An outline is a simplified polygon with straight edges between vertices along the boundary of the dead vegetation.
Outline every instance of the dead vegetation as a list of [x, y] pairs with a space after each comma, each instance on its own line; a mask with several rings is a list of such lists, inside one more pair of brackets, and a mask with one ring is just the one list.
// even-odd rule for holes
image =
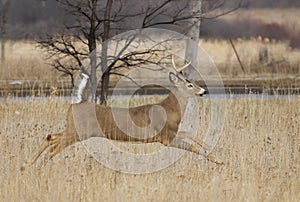
[[[265, 40], [262, 38], [254, 38], [247, 40], [241, 39], [233, 40], [241, 60], [245, 68], [245, 72], [243, 72], [231, 46], [229, 40], [201, 39], [200, 42], [200, 47], [204, 49], [212, 58], [218, 69], [222, 77], [232, 78], [233, 77], [265, 77], [270, 78], [279, 76], [284, 77], [290, 76], [294, 77], [300, 74], [300, 50], [296, 49], [291, 49], [288, 42], [272, 41]], [[9, 42], [11, 45], [11, 55], [7, 56], [7, 60], [5, 66], [1, 68], [0, 80], [27, 80], [45, 83], [54, 83], [65, 78], [60, 76], [58, 72], [54, 71], [45, 59], [40, 49], [37, 48], [33, 42]]]
[[[217, 166], [204, 160], [199, 160], [197, 155], [187, 153], [178, 161], [169, 167], [158, 172], [142, 175], [136, 175], [124, 174], [114, 170], [108, 169], [93, 159], [80, 143], [69, 147], [43, 167], [35, 166], [23, 172], [19, 171], [21, 164], [36, 150], [46, 133], [61, 131], [64, 126], [68, 101], [52, 99], [44, 101], [9, 101], [1, 102], [1, 106], [6, 109], [0, 124], [0, 144], [1, 152], [0, 159], [1, 163], [0, 168], [0, 197], [5, 201], [46, 201], [63, 201], [67, 200], [78, 201], [117, 201], [122, 200], [175, 201], [196, 201], [203, 200], [208, 201], [215, 200], [230, 201], [234, 200], [269, 201], [275, 200], [292, 201], [299, 198], [300, 143], [298, 137], [300, 133], [299, 112], [300, 99], [296, 97], [289, 96], [285, 98], [240, 98], [227, 100], [226, 108], [227, 112], [223, 135], [215, 151], [225, 162], [225, 166]], [[201, 126], [209, 125], [210, 103], [209, 99], [201, 99]], [[157, 144], [142, 145], [137, 146], [142, 147], [144, 152], [153, 151]], [[135, 146], [121, 143], [120, 148], [133, 152]], [[206, 129], [204, 127], [200, 133], [204, 133]]]

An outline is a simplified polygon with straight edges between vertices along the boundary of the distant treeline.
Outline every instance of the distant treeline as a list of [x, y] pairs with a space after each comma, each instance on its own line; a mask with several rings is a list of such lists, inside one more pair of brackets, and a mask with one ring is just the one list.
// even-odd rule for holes
[[[10, 3], [7, 15], [6, 38], [11, 39], [30, 39], [60, 32], [63, 28], [62, 22], [73, 21], [69, 15], [67, 18], [64, 11], [55, 0], [8, 0]], [[225, 24], [228, 29], [223, 29], [224, 27], [224, 22], [217, 20], [211, 21], [203, 21], [201, 31], [204, 36], [208, 34], [210, 36], [220, 38], [237, 37], [241, 37], [241, 35], [249, 36], [258, 35], [262, 33], [265, 33], [263, 25], [251, 22], [239, 22], [238, 26], [233, 23]], [[243, 0], [241, 7], [244, 8], [275, 8], [296, 7], [300, 7], [300, 0]], [[240, 0], [225, 0], [225, 4], [222, 4], [223, 0], [203, 0], [203, 11], [212, 9], [217, 6], [228, 9], [234, 8]], [[131, 10], [139, 7], [145, 0], [125, 0], [128, 1], [136, 1], [136, 6], [130, 8]], [[0, 4], [0, 8], [1, 16], [3, 13], [2, 4]], [[275, 38], [280, 38], [286, 34], [281, 32], [280, 37], [276, 36]], [[251, 27], [250, 31], [246, 33], [244, 31], [249, 29]], [[247, 29], [241, 29], [247, 25]], [[231, 34], [230, 30], [235, 30]], [[173, 0], [177, 2], [182, 0]], [[238, 30], [243, 30], [243, 34], [242, 32]], [[228, 27], [232, 27], [229, 30]]]
[[276, 23], [264, 23], [260, 21], [251, 20], [246, 19], [240, 20], [228, 21], [220, 19], [215, 19], [211, 20], [204, 20], [201, 24], [200, 36], [206, 38], [223, 39], [252, 38], [258, 38], [258, 37], [271, 39], [269, 40], [289, 41], [290, 47], [295, 48], [300, 48], [300, 38], [299, 34], [291, 32], [288, 28], [283, 25]]

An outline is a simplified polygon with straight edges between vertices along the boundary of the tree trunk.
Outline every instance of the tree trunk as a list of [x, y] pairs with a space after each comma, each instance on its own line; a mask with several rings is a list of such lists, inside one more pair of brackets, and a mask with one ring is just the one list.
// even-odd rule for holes
[[5, 51], [6, 35], [6, 31], [7, 15], [9, 7], [10, 0], [1, 0], [1, 9], [2, 7], [1, 16], [1, 66], [3, 71], [5, 60]]
[[1, 41], [1, 64], [2, 70], [4, 68], [5, 60], [5, 41], [6, 43], [5, 38], [2, 32], [1, 36], [2, 34]]
[[90, 27], [88, 40], [89, 48], [89, 54], [91, 70], [90, 81], [90, 86], [88, 94], [88, 97], [91, 97], [92, 100], [95, 100], [96, 98], [97, 80], [97, 77], [96, 72], [97, 66], [96, 61], [97, 63], [97, 56], [96, 47], [97, 49], [96, 40], [96, 24], [95, 26], [96, 19], [96, 15], [95, 17], [96, 12], [97, 0], [92, 0], [91, 3], [92, 9], [92, 13], [90, 21]]
[[103, 40], [102, 46], [101, 61], [102, 74], [101, 83], [101, 89], [100, 104], [105, 105], [107, 104], [108, 89], [109, 83], [109, 77], [111, 68], [108, 69], [107, 62], [108, 41], [108, 40], [110, 36], [110, 16], [113, 0], [108, 0], [107, 2], [104, 19], [104, 31], [102, 40]]
[[[186, 42], [186, 46], [185, 57], [186, 61], [191, 61], [193, 67], [197, 68], [197, 62], [198, 48], [200, 29], [200, 20], [198, 19], [190, 19], [189, 21], [189, 25], [191, 25], [190, 29], [187, 35], [191, 40], [187, 40]], [[198, 13], [201, 8], [201, 0], [191, 0], [188, 6], [188, 9], [190, 13]], [[186, 68], [185, 73], [190, 80], [195, 80], [197, 74], [193, 68]]]

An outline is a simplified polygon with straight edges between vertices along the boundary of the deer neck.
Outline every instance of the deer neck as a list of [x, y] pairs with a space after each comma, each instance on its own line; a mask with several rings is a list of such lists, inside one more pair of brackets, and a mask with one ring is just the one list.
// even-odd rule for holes
[[171, 91], [170, 91], [169, 95], [162, 101], [162, 105], [164, 105], [169, 108], [171, 107], [175, 109], [176, 111], [180, 111], [182, 115], [183, 114], [185, 110], [190, 96], [186, 95], [186, 93], [185, 93], [180, 90], [176, 88], [175, 88]]

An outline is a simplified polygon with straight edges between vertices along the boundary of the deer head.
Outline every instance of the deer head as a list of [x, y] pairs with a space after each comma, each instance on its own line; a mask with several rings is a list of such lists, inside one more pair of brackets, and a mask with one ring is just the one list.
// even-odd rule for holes
[[184, 69], [188, 67], [191, 63], [192, 62], [187, 63], [187, 64], [180, 68], [177, 68], [175, 64], [173, 56], [172, 57], [172, 62], [173, 68], [175, 71], [175, 73], [171, 72], [169, 74], [169, 79], [177, 88], [182, 89], [190, 95], [203, 96], [206, 92], [206, 90], [202, 88], [193, 82], [192, 82], [185, 78], [183, 74], [182, 73]]

